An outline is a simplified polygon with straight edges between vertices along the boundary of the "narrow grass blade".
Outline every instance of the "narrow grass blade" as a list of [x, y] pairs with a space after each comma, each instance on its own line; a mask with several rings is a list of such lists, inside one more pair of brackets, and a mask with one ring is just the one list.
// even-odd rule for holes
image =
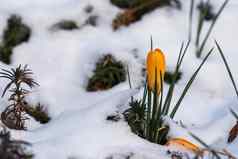
[[207, 60], [209, 56], [210, 56], [213, 51], [213, 48], [212, 48], [205, 57], [200, 65], [194, 73], [186, 85], [179, 99], [173, 109], [170, 115], [171, 118], [173, 118], [179, 107], [187, 92], [195, 79], [198, 73], [204, 64]]
[[153, 94], [153, 98], [152, 111], [152, 115], [150, 127], [150, 133], [151, 131], [150, 136], [151, 140], [154, 136], [153, 132], [154, 134], [156, 127], [156, 112], [158, 108], [158, 94], [157, 81], [160, 79], [157, 79], [157, 68], [155, 68], [155, 81]]
[[230, 109], [230, 111], [232, 114], [237, 120], [238, 122], [238, 116], [236, 112], [232, 109]]
[[162, 73], [160, 70], [160, 81], [161, 81], [160, 85], [161, 83], [160, 88], [161, 88], [160, 93], [159, 108], [158, 109], [157, 120], [158, 122], [161, 118], [162, 112], [163, 96], [163, 80]]
[[[144, 89], [143, 96], [141, 104], [143, 112], [143, 116], [146, 121], [146, 114], [147, 116], [146, 112], [147, 114], [146, 109], [146, 105], [147, 91], [148, 93], [147, 88], [147, 79], [146, 77], [146, 81], [144, 85]], [[146, 126], [146, 122], [147, 121], [143, 122], [144, 128], [143, 129], [145, 137], [146, 135], [146, 130], [147, 132]]]
[[210, 26], [208, 31], [199, 49], [197, 53], [197, 57], [201, 57], [201, 54], [208, 39], [212, 31], [212, 30], [214, 27], [217, 21], [217, 20], [227, 4], [229, 0], [225, 0], [221, 7], [220, 8], [218, 12], [214, 18], [213, 22], [212, 23]]
[[150, 131], [150, 126], [149, 128], [151, 116], [151, 99], [152, 91], [150, 90], [148, 90], [148, 98], [147, 105], [146, 120], [147, 123], [146, 128], [147, 126], [146, 131], [147, 129], [146, 134], [146, 138], [149, 139]]
[[159, 131], [158, 133], [158, 131], [159, 127], [160, 129], [162, 125], [162, 115], [163, 117], [162, 111], [163, 95], [163, 80], [162, 73], [160, 70], [160, 81], [162, 81], [160, 84], [160, 88], [161, 88], [160, 92], [160, 96], [159, 105], [156, 113], [156, 117], [155, 130], [155, 134], [154, 138], [156, 142], [157, 140]]
[[222, 50], [220, 46], [215, 39], [215, 43], [221, 56], [224, 63], [227, 71], [229, 75], [231, 81], [236, 93], [238, 99], [238, 91], [237, 86], [234, 79], [229, 66], [227, 61]]
[[179, 55], [177, 59], [176, 67], [178, 67], [178, 66], [180, 62], [180, 60], [182, 56], [184, 46], [184, 42], [182, 42], [182, 44], [180, 48]]
[[164, 115], [167, 115], [169, 111], [170, 104], [173, 96], [174, 86], [175, 88], [175, 81], [179, 71], [181, 65], [183, 61], [184, 57], [187, 52], [188, 46], [189, 48], [190, 41], [188, 41], [184, 50], [183, 49], [183, 45], [182, 43], [181, 49], [179, 55], [178, 61], [176, 66], [172, 80], [172, 84], [170, 85], [169, 90], [167, 94], [163, 108], [163, 111], [162, 111]]
[[[142, 106], [145, 106], [146, 102], [147, 92], [147, 79], [144, 85], [144, 88], [142, 102]], [[145, 110], [145, 109], [144, 108], [144, 110]]]
[[192, 28], [193, 16], [194, 4], [194, 0], [191, 0], [190, 8], [189, 15], [189, 28], [188, 41], [191, 41], [192, 37]]
[[[195, 45], [198, 49], [199, 47], [200, 41], [200, 37], [204, 22], [206, 14], [207, 14], [207, 12], [205, 9], [206, 12], [205, 13], [201, 11], [199, 13], [199, 19], [198, 23], [197, 32]], [[200, 3], [203, 3], [201, 0]], [[198, 54], [197, 55], [198, 57]]]
[[[131, 78], [130, 77], [129, 68], [127, 64], [126, 70], [128, 78], [129, 86], [130, 89], [132, 89]], [[131, 102], [133, 102], [133, 96], [131, 96]]]
[[5, 97], [4, 96], [6, 92], [11, 86], [15, 81], [12, 81], [8, 83], [6, 87], [5, 87], [3, 92], [1, 96], [1, 97]]
[[[163, 107], [163, 110], [162, 111], [163, 115], [167, 115], [166, 113], [169, 108], [167, 108], [169, 100], [169, 99], [171, 96], [173, 91], [174, 83], [173, 80], [172, 82], [172, 84], [170, 86], [167, 94], [165, 100]], [[180, 49], [179, 54], [177, 61], [176, 67], [174, 72], [172, 80], [176, 79], [176, 76], [175, 76], [178, 69], [178, 68], [182, 54], [184, 45], [184, 42], [183, 42]]]
[[180, 59], [178, 69], [179, 69], [183, 61], [185, 54], [186, 54], [190, 44], [190, 42], [189, 40], [186, 44], [186, 46]]
[[132, 87], [130, 75], [129, 68], [127, 64], [127, 70], [126, 68], [128, 79], [130, 89], [132, 89]]

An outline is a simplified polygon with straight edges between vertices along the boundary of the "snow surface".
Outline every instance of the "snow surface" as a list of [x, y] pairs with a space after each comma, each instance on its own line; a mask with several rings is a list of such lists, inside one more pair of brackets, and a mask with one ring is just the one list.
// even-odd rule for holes
[[[133, 134], [125, 121], [114, 122], [106, 121], [106, 116], [125, 109], [127, 101], [132, 94], [136, 95], [137, 91], [129, 90], [128, 81], [122, 83], [107, 91], [91, 93], [85, 91], [88, 78], [92, 75], [95, 63], [102, 54], [111, 53], [117, 58], [123, 61], [129, 67], [134, 88], [140, 87], [142, 78], [141, 72], [149, 46], [149, 38], [152, 34], [155, 47], [159, 47], [164, 51], [168, 68], [173, 69], [175, 65], [181, 43], [187, 40], [189, 0], [182, 0], [183, 7], [181, 11], [168, 8], [158, 9], [144, 16], [142, 20], [128, 27], [123, 27], [115, 33], [111, 27], [112, 20], [121, 10], [110, 4], [109, 0], [14, 0], [0, 0], [0, 37], [6, 25], [6, 21], [10, 14], [16, 13], [23, 17], [23, 21], [31, 27], [33, 33], [29, 42], [17, 46], [12, 57], [13, 65], [6, 65], [0, 62], [0, 68], [10, 68], [22, 64], [28, 64], [34, 73], [36, 80], [40, 83], [40, 87], [35, 89], [28, 100], [34, 103], [40, 102], [46, 105], [52, 119], [47, 125], [41, 125], [30, 119], [28, 125], [29, 131], [12, 131], [13, 137], [18, 139], [27, 140], [33, 144], [32, 149], [36, 159], [66, 159], [71, 156], [80, 159], [103, 159], [113, 155], [116, 159], [133, 153], [132, 159], [154, 159], [162, 156], [166, 158], [166, 152], [167, 148], [147, 142]], [[175, 118], [176, 121], [180, 121], [187, 126], [188, 130], [200, 137], [210, 145], [220, 148], [226, 148], [238, 157], [237, 145], [238, 139], [230, 145], [226, 144], [228, 132], [235, 123], [234, 117], [230, 114], [229, 109], [231, 107], [238, 111], [237, 104], [237, 99], [224, 66], [216, 49], [212, 56], [204, 66], [195, 82], [185, 98]], [[213, 31], [205, 51], [209, 50], [214, 44], [213, 40], [217, 39], [223, 48], [232, 70], [235, 80], [238, 80], [237, 46], [238, 40], [238, 10], [238, 0], [230, 0]], [[84, 8], [89, 5], [94, 5], [93, 13], [99, 16], [98, 27], [86, 26], [79, 30], [50, 32], [50, 26], [63, 19], [71, 19], [76, 21], [80, 26], [89, 15], [84, 12]], [[190, 76], [201, 61], [195, 57], [194, 47], [192, 43], [182, 68], [183, 75], [176, 87], [174, 102], [176, 101]], [[178, 126], [174, 121], [168, 121], [171, 126], [170, 137], [184, 137], [196, 143], [194, 139], [190, 137], [187, 130]], [[7, 96], [0, 100], [0, 111], [7, 106]], [[212, 0], [216, 10], [222, 4], [223, 0]], [[0, 83], [0, 91], [2, 91], [7, 81], [2, 79]], [[137, 49], [137, 59], [133, 49]], [[195, 33], [196, 22], [192, 28]], [[138, 90], [141, 96], [142, 90]]]

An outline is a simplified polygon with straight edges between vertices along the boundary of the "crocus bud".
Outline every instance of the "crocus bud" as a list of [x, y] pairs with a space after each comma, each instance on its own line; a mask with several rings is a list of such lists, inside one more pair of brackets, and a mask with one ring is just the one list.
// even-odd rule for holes
[[[165, 58], [163, 53], [160, 49], [156, 48], [158, 49], [152, 50], [150, 51], [147, 56], [147, 85], [149, 90], [155, 90], [155, 81], [157, 81], [156, 88], [157, 86], [157, 95], [159, 95], [161, 90], [161, 81], [162, 83], [163, 82], [165, 70], [166, 69]], [[160, 80], [162, 79], [162, 81]]]

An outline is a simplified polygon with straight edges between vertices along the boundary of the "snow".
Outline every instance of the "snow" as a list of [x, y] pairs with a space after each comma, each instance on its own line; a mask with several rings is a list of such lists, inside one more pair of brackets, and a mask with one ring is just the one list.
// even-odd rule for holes
[[[36, 159], [45, 159], [52, 158], [65, 159], [71, 156], [81, 159], [103, 159], [112, 156], [116, 159], [133, 153], [132, 159], [153, 159], [162, 156], [166, 158], [167, 147], [154, 144], [144, 140], [133, 134], [125, 121], [113, 122], [105, 120], [106, 116], [126, 108], [128, 100], [132, 94], [136, 95], [137, 91], [129, 89], [128, 81], [122, 83], [107, 91], [91, 93], [85, 91], [87, 80], [91, 76], [97, 60], [102, 54], [111, 53], [117, 58], [121, 60], [129, 67], [133, 88], [139, 88], [143, 79], [141, 72], [150, 43], [149, 38], [153, 36], [154, 46], [162, 49], [165, 54], [168, 68], [173, 69], [175, 65], [181, 43], [187, 40], [189, 0], [182, 0], [183, 7], [181, 11], [168, 8], [158, 9], [144, 16], [142, 20], [127, 27], [123, 27], [114, 33], [111, 27], [112, 20], [121, 10], [110, 4], [109, 0], [33, 0], [23, 0], [19, 1], [13, 0], [0, 0], [0, 37], [6, 25], [6, 21], [10, 14], [15, 13], [23, 16], [23, 21], [31, 27], [33, 33], [29, 41], [14, 48], [11, 65], [6, 65], [0, 62], [0, 68], [10, 68], [22, 64], [28, 64], [33, 71], [35, 79], [39, 82], [40, 86], [34, 90], [28, 100], [34, 103], [40, 102], [47, 106], [50, 115], [52, 119], [48, 124], [42, 125], [30, 120], [28, 124], [28, 131], [11, 131], [14, 138], [30, 141], [33, 145], [32, 149]], [[183, 129], [172, 121], [168, 121], [171, 127], [170, 137], [182, 137], [199, 144], [188, 134], [188, 130], [200, 137], [210, 145], [217, 147], [226, 148], [231, 151], [234, 155], [238, 155], [237, 146], [237, 139], [232, 144], [226, 145], [228, 132], [235, 123], [235, 119], [229, 112], [230, 107], [237, 111], [237, 99], [217, 49], [212, 55], [204, 66], [184, 100], [181, 107], [175, 117], [175, 121], [180, 121], [189, 128]], [[230, 0], [228, 4], [217, 23], [205, 48], [206, 53], [214, 44], [213, 40], [216, 39], [222, 47], [229, 63], [236, 82], [238, 77], [237, 51], [236, 47], [238, 40], [238, 14], [237, 10], [238, 4], [237, 0]], [[182, 67], [183, 77], [176, 86], [175, 96], [173, 103], [177, 100], [188, 79], [201, 61], [195, 57], [194, 38]], [[50, 27], [62, 19], [73, 19], [81, 26], [88, 16], [95, 14], [99, 16], [98, 27], [86, 26], [78, 30], [70, 31], [50, 31]], [[7, 95], [0, 102], [0, 110], [5, 109], [7, 102]], [[93, 12], [88, 14], [83, 11], [90, 4], [94, 6]], [[224, 0], [214, 0], [215, 9], [219, 8]], [[8, 81], [0, 79], [0, 93]], [[193, 27], [193, 32], [196, 31], [196, 21]], [[142, 94], [141, 88], [137, 96]]]

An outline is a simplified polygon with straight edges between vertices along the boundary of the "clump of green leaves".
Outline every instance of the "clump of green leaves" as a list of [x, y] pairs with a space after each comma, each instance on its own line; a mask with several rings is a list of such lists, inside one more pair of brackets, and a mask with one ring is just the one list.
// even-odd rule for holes
[[[164, 75], [164, 81], [168, 84], [172, 84], [173, 80], [173, 76], [174, 76], [173, 72], [169, 71], [166, 71]], [[181, 78], [182, 74], [183, 73], [179, 71], [174, 82], [177, 83]]]
[[56, 29], [67, 30], [74, 30], [79, 28], [78, 24], [74, 21], [72, 20], [61, 20], [61, 21], [53, 25], [52, 29]]
[[[196, 77], [198, 73], [214, 49], [211, 49], [191, 77], [183, 90], [181, 95], [175, 105], [172, 105], [171, 102], [173, 97], [173, 93], [175, 88], [176, 79], [178, 78], [179, 71], [185, 55], [189, 45], [189, 41], [184, 49], [183, 43], [180, 50], [175, 70], [172, 77], [172, 81], [170, 85], [166, 96], [164, 96], [163, 91], [163, 83], [161, 83], [161, 90], [159, 95], [157, 89], [157, 79], [155, 79], [155, 87], [154, 85], [155, 90], [150, 90], [147, 86], [147, 82], [145, 83], [143, 96], [142, 99], [138, 100], [131, 98], [130, 107], [124, 112], [125, 118], [131, 128], [133, 132], [149, 141], [160, 144], [165, 144], [167, 140], [167, 135], [169, 131], [169, 126], [164, 124], [164, 116], [168, 116], [173, 119], [184, 98], [186, 94]], [[162, 77], [160, 73], [160, 79], [162, 82]], [[154, 76], [157, 77], [157, 75]]]
[[1, 159], [32, 159], [34, 155], [26, 151], [26, 147], [30, 146], [31, 145], [27, 142], [18, 140], [12, 140], [10, 134], [11, 133], [4, 128], [3, 129], [0, 133], [0, 153]]
[[116, 85], [126, 80], [126, 72], [124, 66], [121, 61], [117, 61], [111, 54], [107, 54], [100, 58], [96, 65], [96, 70], [95, 68], [93, 76], [89, 79], [88, 83], [87, 88], [88, 91], [92, 91], [105, 90], [111, 88]]
[[31, 30], [30, 27], [23, 23], [21, 17], [17, 15], [13, 14], [15, 15], [11, 15], [9, 19], [8, 18], [7, 26], [4, 31], [3, 36], [3, 40], [0, 46], [0, 60], [7, 64], [8, 64], [12, 61], [10, 61], [10, 57], [12, 53], [13, 48], [18, 45], [29, 40], [31, 34]]
[[123, 113], [126, 121], [127, 121], [132, 131], [133, 132], [139, 136], [142, 137], [146, 136], [145, 135], [143, 130], [145, 129], [144, 127], [146, 107], [145, 103], [141, 103], [143, 102], [140, 100], [135, 100], [133, 99], [129, 104], [130, 108], [128, 109]]
[[173, 6], [178, 9], [181, 9], [181, 2], [178, 0], [111, 0], [112, 3], [120, 7], [127, 8], [124, 12], [118, 14], [114, 20], [113, 19], [112, 26], [114, 30], [116, 30], [120, 28], [122, 26], [128, 26], [133, 23], [140, 20], [144, 15], [154, 10], [159, 7], [168, 6]]
[[30, 93], [30, 91], [26, 89], [23, 88], [23, 85], [27, 86], [30, 88], [32, 88], [38, 85], [34, 80], [32, 77], [32, 73], [33, 74], [31, 70], [27, 68], [27, 65], [23, 66], [23, 67], [20, 65], [15, 69], [8, 70], [4, 69], [0, 72], [0, 77], [4, 78], [9, 80], [9, 82], [4, 89], [2, 96], [3, 97], [7, 90], [10, 94], [8, 100], [11, 103], [6, 108], [1, 114], [1, 119], [2, 121], [8, 128], [15, 129], [19, 130], [26, 129], [25, 124], [25, 120], [29, 119], [25, 116], [28, 105], [25, 101], [25, 99], [26, 95]]
[[42, 124], [44, 124], [48, 123], [51, 119], [47, 111], [44, 106], [39, 103], [35, 106], [29, 106], [25, 107], [25, 110], [27, 114], [34, 118], [34, 119]]

